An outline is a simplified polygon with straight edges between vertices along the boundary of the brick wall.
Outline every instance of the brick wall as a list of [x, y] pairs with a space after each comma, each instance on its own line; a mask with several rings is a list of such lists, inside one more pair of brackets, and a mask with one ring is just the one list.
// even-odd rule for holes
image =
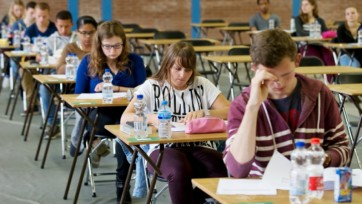
[[[120, 20], [125, 23], [137, 23], [144, 27], [155, 27], [162, 30], [169, 29], [175, 29], [182, 30], [191, 36], [191, 0], [187, 1], [183, 0], [113, 0], [113, 18]], [[201, 6], [201, 19], [221, 18], [229, 22], [240, 21], [248, 21], [251, 15], [253, 15], [257, 10], [256, 0], [200, 0]], [[348, 5], [355, 5], [362, 15], [362, 0], [319, 0], [319, 9], [320, 16], [326, 20], [331, 22], [344, 19], [344, 10]], [[289, 20], [291, 16], [292, 0], [271, 0], [271, 8], [272, 12], [280, 16], [282, 20], [282, 26], [289, 29]], [[79, 16], [84, 15], [92, 15], [97, 20], [101, 20], [101, 0], [79, 0]], [[51, 7], [51, 17], [53, 20], [57, 12], [63, 9], [67, 9], [68, 0], [47, 0]], [[7, 13], [10, 2], [10, 0], [0, 0], [0, 17]]]

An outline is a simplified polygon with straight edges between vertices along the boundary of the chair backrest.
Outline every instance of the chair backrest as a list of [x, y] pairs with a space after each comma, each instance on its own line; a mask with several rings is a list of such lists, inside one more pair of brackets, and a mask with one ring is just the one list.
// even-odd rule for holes
[[340, 84], [349, 84], [358, 83], [362, 83], [362, 75], [360, 74], [340, 74], [337, 79], [337, 82]]
[[122, 24], [123, 28], [130, 28], [134, 29], [141, 28], [138, 24]]
[[132, 30], [132, 33], [155, 33], [159, 31], [155, 28], [136, 28]]
[[241, 26], [239, 27], [244, 26], [250, 26], [249, 22], [231, 22], [227, 25], [230, 27], [238, 27]]
[[159, 31], [161, 32], [156, 32], [154, 38], [155, 39], [182, 39], [186, 38], [185, 34], [183, 32], [179, 31]]
[[314, 56], [303, 56], [301, 60], [299, 66], [324, 66], [324, 65], [323, 61], [319, 58]]
[[228, 55], [250, 55], [250, 48], [233, 48], [228, 51]]
[[200, 39], [201, 40], [195, 39], [192, 39], [188, 40], [183, 40], [181, 41], [189, 43], [193, 46], [209, 46], [214, 45], [214, 43], [208, 40]]
[[345, 23], [345, 21], [335, 21], [334, 20], [333, 25], [339, 26]]
[[222, 19], [205, 19], [201, 21], [203, 22], [201, 23], [224, 23], [226, 22]]

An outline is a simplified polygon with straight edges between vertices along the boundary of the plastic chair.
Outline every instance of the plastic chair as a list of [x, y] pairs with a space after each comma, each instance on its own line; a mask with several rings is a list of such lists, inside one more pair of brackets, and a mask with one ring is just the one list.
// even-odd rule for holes
[[[142, 56], [150, 56], [150, 52], [145, 52], [145, 47], [139, 44], [137, 38], [132, 38], [134, 39], [130, 39], [130, 44], [133, 52], [137, 52], [136, 53], [141, 55]], [[138, 28], [134, 28], [131, 33], [157, 33], [158, 31], [157, 29], [153, 28], [146, 28], [136, 27]]]
[[161, 32], [156, 32], [154, 38], [155, 39], [185, 39], [186, 37], [184, 33], [180, 31], [159, 31]]
[[137, 24], [122, 24], [123, 28], [129, 28], [133, 29], [142, 28]]
[[315, 56], [304, 56], [306, 57], [302, 57], [300, 62], [299, 66], [324, 66], [324, 65], [323, 61], [319, 58]]
[[[163, 192], [165, 192], [168, 188], [168, 181], [160, 176], [158, 176], [157, 179], [158, 182], [162, 182], [166, 184], [159, 190], [158, 191], [155, 187], [153, 194], [153, 198], [151, 199], [151, 203], [156, 204], [157, 199], [161, 196]], [[147, 191], [149, 191], [150, 183], [150, 181], [154, 175], [147, 170], [147, 164], [145, 161], [144, 165], [145, 177], [147, 189]]]
[[[234, 98], [234, 93], [231, 92], [235, 91], [233, 89], [234, 86], [238, 86], [241, 92], [241, 88], [244, 87], [248, 86], [250, 84], [251, 78], [249, 71], [249, 69], [247, 63], [244, 63], [244, 67], [246, 72], [249, 83], [242, 83], [239, 78], [238, 75], [238, 63], [232, 63], [232, 65], [234, 69], [234, 71], [230, 70], [230, 72], [233, 76], [233, 80], [230, 86], [227, 98], [229, 99], [231, 95], [233, 100]], [[250, 55], [250, 49], [248, 48], [233, 48], [229, 50], [228, 55]]]

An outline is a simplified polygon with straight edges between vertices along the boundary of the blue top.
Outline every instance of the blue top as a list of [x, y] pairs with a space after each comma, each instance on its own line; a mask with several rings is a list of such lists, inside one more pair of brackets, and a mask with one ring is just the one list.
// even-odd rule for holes
[[[113, 76], [112, 84], [118, 86], [128, 87], [133, 88], [143, 83], [146, 79], [146, 70], [142, 59], [139, 55], [135, 54], [128, 54], [129, 61], [128, 66], [131, 71], [131, 75], [128, 70], [120, 71], [115, 75], [111, 72], [110, 72]], [[90, 55], [86, 55], [82, 60], [78, 68], [77, 75], [76, 79], [75, 94], [86, 93], [95, 93], [94, 90], [97, 84], [103, 82], [103, 81], [98, 75], [94, 76], [89, 76], [88, 69], [89, 64], [90, 60]]]
[[12, 25], [12, 29], [11, 30], [13, 31], [18, 30], [22, 31], [26, 29], [26, 24], [25, 24], [23, 19], [21, 19], [17, 21]]
[[24, 36], [28, 36], [30, 39], [32, 44], [33, 42], [33, 38], [36, 37], [40, 36], [43, 37], [48, 37], [52, 34], [57, 31], [57, 29], [54, 23], [52, 22], [51, 21], [46, 31], [44, 32], [39, 31], [39, 30], [35, 23], [34, 23], [28, 27], [25, 31], [25, 32]]

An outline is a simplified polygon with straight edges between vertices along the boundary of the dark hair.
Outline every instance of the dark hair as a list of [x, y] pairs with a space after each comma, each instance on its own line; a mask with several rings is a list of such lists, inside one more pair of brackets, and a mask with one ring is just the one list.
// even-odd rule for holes
[[193, 72], [188, 82], [186, 83], [189, 85], [193, 83], [195, 78], [195, 76], [199, 75], [199, 74], [196, 69], [196, 55], [193, 46], [189, 43], [180, 41], [169, 46], [167, 49], [166, 53], [164, 55], [163, 60], [159, 71], [152, 77], [161, 84], [162, 84], [167, 80], [169, 79], [170, 75], [170, 70], [173, 65], [178, 61], [179, 61], [180, 65], [185, 68], [190, 70]]
[[41, 10], [46, 10], [50, 11], [50, 7], [48, 3], [44, 2], [39, 2], [41, 3], [37, 3], [35, 7], [36, 8], [40, 9]]
[[[257, 5], [261, 4], [260, 3], [260, 0], [257, 0]], [[267, 0], [267, 3], [271, 3], [269, 2], [271, 1]]]
[[94, 26], [96, 29], [98, 24], [96, 21], [92, 16], [82, 16], [78, 18], [76, 24], [77, 26], [77, 30], [78, 29], [84, 25], [86, 24], [90, 24]]
[[26, 9], [32, 8], [33, 10], [35, 8], [36, 4], [36, 2], [32, 1], [28, 2], [26, 5]]
[[66, 10], [61, 10], [63, 11], [59, 11], [57, 14], [55, 19], [58, 20], [58, 19], [61, 20], [68, 20], [72, 21], [72, 16], [70, 12]]
[[284, 31], [280, 29], [273, 29], [271, 30], [267, 30], [260, 33], [254, 35], [253, 38], [250, 50], [250, 54], [252, 59], [252, 62], [256, 65], [261, 64], [267, 67], [272, 68], [277, 66], [285, 57], [289, 57], [292, 61], [296, 61], [297, 52], [297, 48], [295, 43], [292, 39], [290, 35]]

